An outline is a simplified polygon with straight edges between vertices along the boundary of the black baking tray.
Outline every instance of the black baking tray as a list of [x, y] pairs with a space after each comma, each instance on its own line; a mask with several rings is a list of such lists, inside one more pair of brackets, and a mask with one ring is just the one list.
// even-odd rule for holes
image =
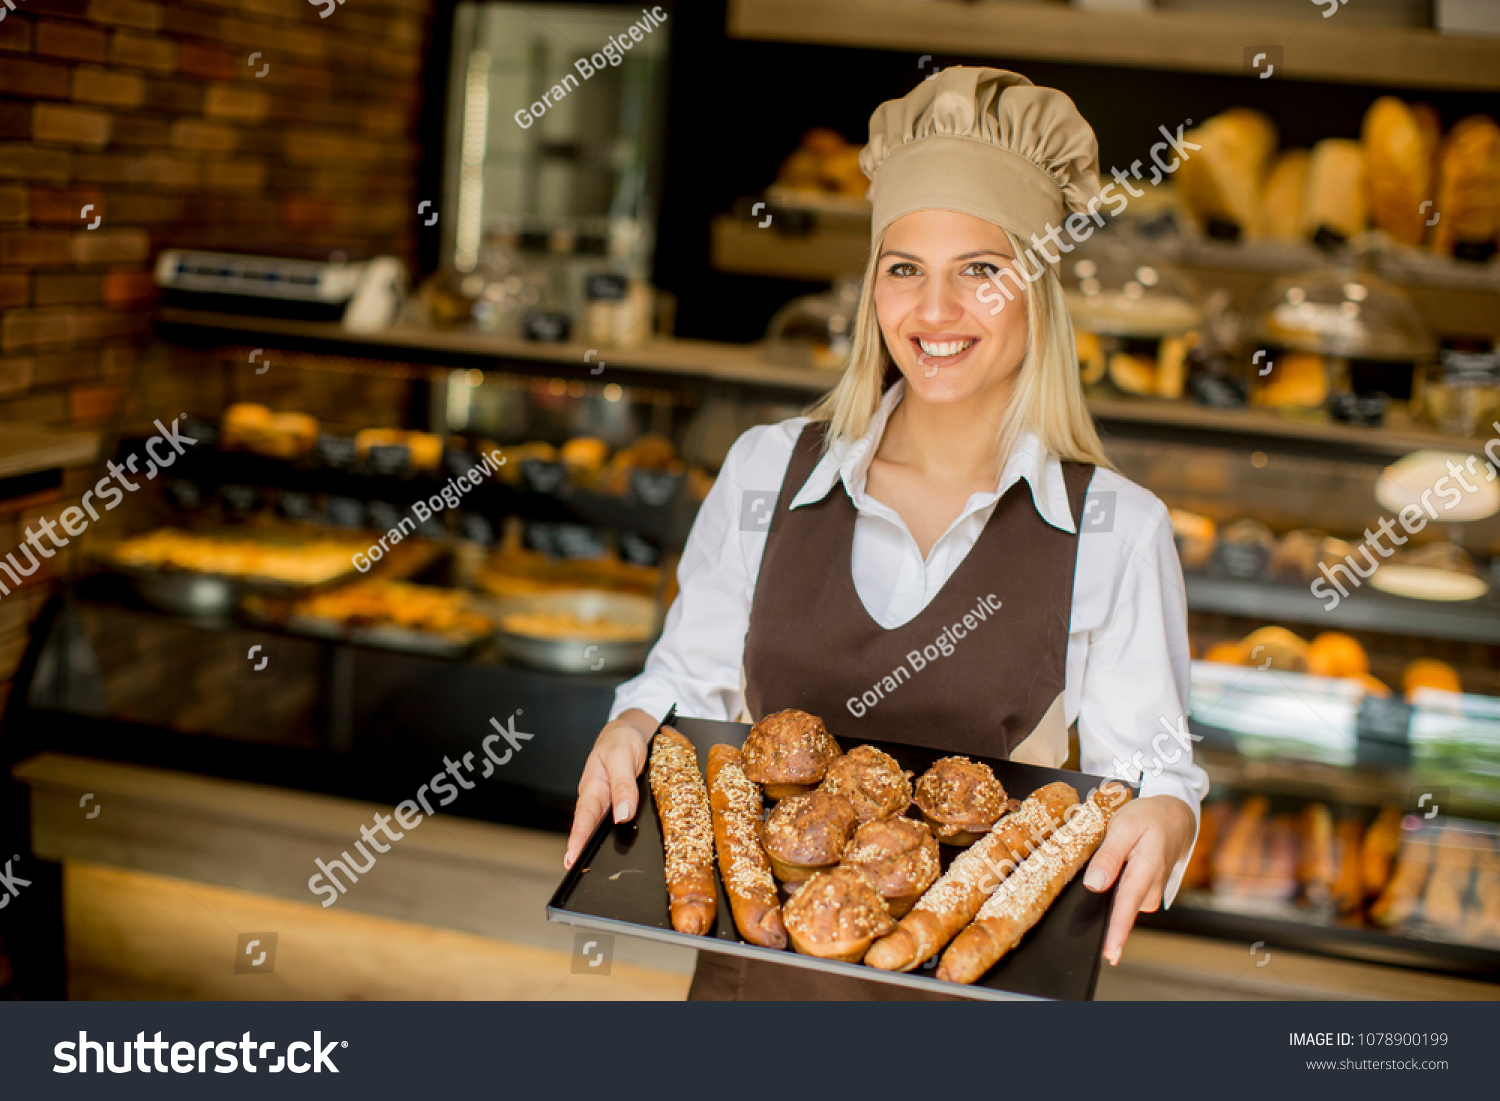
[[[972, 986], [935, 979], [931, 968], [896, 974], [861, 965], [821, 960], [788, 950], [768, 949], [745, 942], [737, 932], [720, 878], [716, 923], [711, 937], [679, 933], [671, 927], [659, 820], [644, 773], [638, 783], [638, 811], [633, 821], [616, 825], [606, 815], [547, 905], [548, 920], [607, 932], [657, 940], [692, 949], [708, 950], [908, 987], [914, 990], [993, 1000], [1037, 999], [1090, 1000], [1094, 994], [1114, 888], [1097, 894], [1084, 888], [1081, 874], [1075, 876], [1024, 940]], [[1105, 778], [972, 755], [990, 766], [1011, 797], [1022, 798], [1048, 783], [1061, 780], [1077, 788], [1081, 800]], [[667, 721], [694, 744], [702, 767], [712, 744], [742, 745], [751, 728], [748, 724], [669, 716]], [[844, 749], [869, 743], [891, 754], [905, 768], [920, 776], [944, 752], [900, 744], [839, 738]], [[958, 849], [942, 846], [944, 868]]]

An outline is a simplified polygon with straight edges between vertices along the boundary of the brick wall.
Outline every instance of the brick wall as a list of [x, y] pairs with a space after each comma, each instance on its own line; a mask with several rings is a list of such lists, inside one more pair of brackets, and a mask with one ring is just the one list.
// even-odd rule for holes
[[[412, 263], [419, 112], [431, 0], [346, 0], [326, 20], [305, 0], [15, 0], [0, 27], [0, 435], [10, 422], [101, 430], [118, 411], [128, 422], [218, 411], [224, 399], [221, 369], [206, 355], [156, 346], [152, 337], [153, 259], [163, 247], [182, 246], [273, 252], [284, 247], [395, 253]], [[39, 576], [0, 602], [0, 704], [49, 581]], [[90, 477], [78, 468], [46, 499], [0, 504], [0, 554], [13, 548], [38, 515], [54, 516], [76, 501]], [[276, 381], [277, 407], [317, 410], [331, 399], [328, 385], [287, 370]], [[56, 572], [65, 552], [47, 564]]]

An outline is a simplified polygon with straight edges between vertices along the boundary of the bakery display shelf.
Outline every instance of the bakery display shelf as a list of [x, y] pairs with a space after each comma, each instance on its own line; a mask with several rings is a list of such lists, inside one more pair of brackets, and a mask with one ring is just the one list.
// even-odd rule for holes
[[[277, 362], [294, 368], [327, 365], [337, 356], [419, 360], [435, 370], [457, 368], [538, 373], [552, 370], [595, 383], [609, 377], [611, 368], [660, 378], [664, 384], [707, 382], [732, 383], [770, 396], [781, 392], [800, 404], [825, 393], [837, 379], [834, 372], [766, 363], [758, 346], [662, 338], [634, 351], [607, 350], [606, 371], [594, 378], [583, 362], [583, 346], [542, 344], [500, 338], [485, 333], [396, 328], [373, 334], [348, 333], [337, 325], [167, 308], [161, 311], [159, 328], [164, 337], [221, 347], [251, 339], [267, 345], [275, 338], [294, 343], [298, 351], [285, 351]], [[1108, 433], [1112, 423], [1136, 432], [1141, 429], [1168, 430], [1214, 446], [1225, 446], [1225, 435], [1239, 435], [1244, 441], [1338, 449], [1339, 456], [1362, 451], [1386, 459], [1424, 448], [1480, 452], [1484, 439], [1461, 439], [1413, 427], [1371, 428], [1285, 418], [1272, 411], [1259, 409], [1219, 410], [1180, 400], [1090, 397], [1089, 407]]]
[[369, 357], [371, 371], [380, 368], [379, 360], [399, 360], [423, 366], [403, 369], [432, 378], [452, 369], [519, 370], [534, 374], [546, 371], [592, 383], [649, 381], [654, 376], [666, 376], [669, 383], [679, 380], [738, 385], [793, 393], [811, 399], [828, 389], [834, 381], [822, 372], [768, 363], [756, 346], [658, 337], [637, 348], [591, 349], [584, 344], [531, 342], [473, 330], [442, 330], [397, 326], [372, 333], [354, 333], [334, 324], [166, 307], [158, 312], [158, 332], [164, 339], [221, 345], [251, 341], [261, 344], [286, 341], [280, 364], [293, 367], [317, 365], [319, 356]]
[[[294, 460], [202, 445], [187, 453], [174, 467], [169, 489], [180, 496], [186, 484], [197, 507], [226, 492], [236, 497], [231, 511], [240, 514], [262, 508], [278, 509], [293, 519], [311, 519], [316, 497], [335, 497], [364, 503], [380, 502], [406, 515], [413, 502], [422, 501], [442, 491], [450, 476], [475, 465], [475, 452], [451, 449], [441, 470], [388, 473], [360, 465], [332, 465], [318, 461], [317, 452]], [[527, 462], [524, 467], [537, 468], [514, 484], [492, 477], [463, 494], [459, 510], [497, 518], [512, 514], [549, 522], [570, 522], [635, 533], [666, 547], [684, 539], [691, 517], [682, 476], [641, 472], [623, 495], [578, 487], [566, 478], [561, 464]], [[382, 527], [372, 520], [367, 525], [373, 530]]]
[[1246, 46], [1257, 43], [1281, 43], [1285, 47], [1277, 78], [1439, 89], [1500, 90], [1500, 37], [1444, 35], [1428, 29], [1347, 27], [1336, 20], [1325, 22], [1313, 6], [1303, 19], [1181, 11], [1087, 12], [1060, 5], [1001, 2], [962, 4], [946, 0], [917, 4], [907, 0], [860, 0], [857, 18], [851, 18], [849, 0], [730, 0], [726, 22], [729, 36], [745, 39], [929, 53], [964, 58], [1030, 59], [1205, 73], [1247, 75]]
[[1471, 601], [1442, 602], [1417, 600], [1381, 592], [1365, 585], [1330, 609], [1304, 584], [1286, 584], [1188, 573], [1184, 579], [1189, 610], [1235, 615], [1260, 620], [1316, 625], [1319, 629], [1362, 630], [1398, 633], [1404, 635], [1500, 645], [1500, 593], [1493, 589], [1485, 596]]
[[[1242, 942], [1252, 953], [1254, 945], [1303, 951], [1372, 963], [1443, 972], [1500, 983], [1500, 949], [1401, 935], [1367, 927], [1334, 924], [1315, 914], [1264, 913], [1242, 912], [1204, 892], [1184, 892], [1169, 909], [1141, 914], [1137, 920], [1142, 927]], [[1254, 966], [1253, 958], [1247, 955], [1246, 967]]]
[[[943, 981], [921, 973], [892, 973], [859, 964], [828, 961], [786, 950], [762, 948], [743, 941], [736, 930], [717, 867], [718, 906], [712, 937], [679, 933], [671, 927], [660, 824], [650, 788], [643, 773], [635, 819], [625, 824], [602, 821], [546, 906], [549, 920], [607, 932], [642, 937], [692, 949], [713, 951], [936, 993], [981, 999], [1091, 999], [1096, 981], [1113, 889], [1097, 895], [1084, 888], [1081, 874], [1071, 881], [1021, 943], [972, 986]], [[1060, 780], [1075, 786], [1083, 799], [1103, 778], [994, 759], [977, 758], [991, 767], [1010, 795], [1021, 798], [1045, 784]], [[712, 744], [742, 745], [751, 727], [746, 724], [669, 716], [666, 720], [694, 744], [702, 768]], [[872, 743], [895, 757], [902, 767], [921, 774], [942, 752], [880, 742]], [[839, 738], [845, 749], [859, 742]], [[944, 847], [945, 862], [955, 853]]]

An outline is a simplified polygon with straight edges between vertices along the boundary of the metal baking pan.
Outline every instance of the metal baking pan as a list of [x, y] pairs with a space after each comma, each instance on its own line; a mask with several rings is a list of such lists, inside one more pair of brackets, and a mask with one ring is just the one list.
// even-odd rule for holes
[[[739, 937], [721, 881], [715, 927], [711, 938], [680, 933], [671, 928], [659, 819], [644, 774], [639, 782], [639, 810], [633, 822], [616, 825], [606, 819], [591, 836], [574, 868], [568, 872], [547, 906], [548, 920], [602, 931], [663, 941], [682, 947], [719, 952], [907, 987], [913, 990], [992, 1000], [1040, 999], [1089, 1000], [1093, 997], [1114, 889], [1097, 895], [1083, 887], [1082, 874], [1075, 876], [1024, 940], [972, 986], [935, 979], [933, 968], [894, 974], [863, 965], [827, 961], [793, 952], [753, 946]], [[1022, 798], [1043, 785], [1060, 780], [1077, 788], [1081, 799], [1104, 780], [1100, 777], [982, 757], [972, 757], [990, 765], [1010, 796]], [[745, 724], [678, 717], [667, 720], [694, 744], [702, 767], [711, 744], [742, 745], [751, 728]], [[857, 744], [877, 745], [918, 776], [944, 752], [910, 746], [839, 738], [845, 750]], [[957, 850], [942, 846], [945, 869]]]
[[[653, 599], [637, 594], [591, 589], [553, 591], [501, 598], [493, 602], [497, 627], [495, 637], [499, 653], [517, 663], [538, 669], [571, 674], [611, 674], [639, 671], [660, 628], [660, 610]], [[505, 630], [503, 616], [521, 611], [574, 615], [583, 620], [601, 618], [644, 628], [644, 637], [635, 640], [593, 641], [584, 636], [549, 638]]]

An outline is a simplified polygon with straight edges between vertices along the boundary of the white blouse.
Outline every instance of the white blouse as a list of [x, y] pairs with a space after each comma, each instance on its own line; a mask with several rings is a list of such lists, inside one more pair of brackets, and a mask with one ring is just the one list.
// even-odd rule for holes
[[[1096, 469], [1087, 494], [1077, 556], [1063, 698], [1064, 722], [1078, 721], [1081, 771], [1141, 781], [1141, 796], [1173, 794], [1197, 811], [1209, 787], [1206, 773], [1194, 763], [1186, 728], [1190, 660], [1184, 586], [1167, 508], [1153, 494], [1111, 471]], [[675, 703], [681, 715], [724, 720], [738, 719], [745, 709], [742, 663], [746, 633], [770, 516], [805, 417], [749, 429], [733, 445], [693, 524], [678, 570], [679, 591], [642, 674], [618, 687], [610, 718], [635, 707], [660, 720]], [[1019, 479], [1025, 479], [1040, 517], [1057, 529], [1075, 532], [1060, 461], [1027, 432], [1017, 441], [993, 492], [974, 494], [925, 559], [898, 513], [866, 493], [867, 473], [889, 417], [905, 392], [899, 380], [886, 394], [862, 439], [836, 444], [824, 455], [792, 502], [793, 509], [822, 499], [840, 480], [857, 510], [850, 566], [857, 594], [873, 618], [888, 630], [906, 623], [926, 607], [973, 547], [1000, 497]], [[1174, 897], [1187, 861], [1185, 856], [1169, 876], [1166, 903]]]

